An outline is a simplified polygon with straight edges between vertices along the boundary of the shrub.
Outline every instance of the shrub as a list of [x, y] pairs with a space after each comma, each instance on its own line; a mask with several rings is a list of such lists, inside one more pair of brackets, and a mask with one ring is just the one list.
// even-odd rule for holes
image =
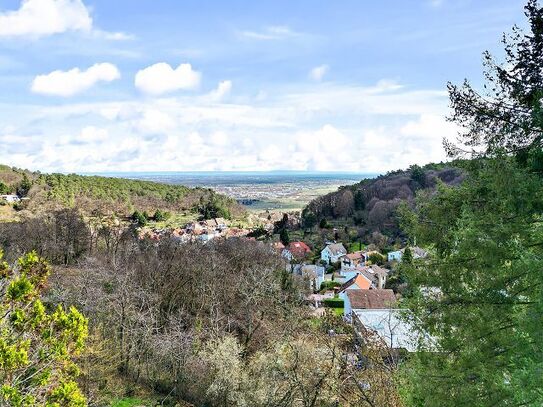
[[320, 290], [326, 290], [341, 286], [341, 283], [340, 283], [336, 281], [324, 281], [321, 283]]
[[339, 298], [332, 298], [328, 299], [325, 299], [323, 302], [324, 306], [330, 308], [344, 308], [344, 300]]

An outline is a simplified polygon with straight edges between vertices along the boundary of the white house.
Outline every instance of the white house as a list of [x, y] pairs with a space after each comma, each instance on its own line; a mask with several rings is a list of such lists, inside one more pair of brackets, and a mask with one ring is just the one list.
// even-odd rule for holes
[[328, 264], [337, 263], [343, 255], [344, 256], [348, 253], [342, 243], [331, 243], [326, 246], [321, 252], [321, 259]]
[[358, 290], [355, 289], [351, 290], [346, 290], [344, 298], [344, 316], [347, 320], [351, 320], [353, 311], [364, 309], [389, 309], [394, 307], [396, 303], [396, 298], [393, 291], [389, 289], [372, 289], [374, 290], [362, 289]]
[[0, 195], [0, 199], [4, 200], [9, 203], [15, 203], [20, 201], [20, 199], [17, 195], [9, 194], [7, 195]]
[[[390, 262], [394, 261], [401, 262], [402, 257], [406, 249], [407, 248], [404, 248], [399, 250], [391, 252], [388, 253], [388, 261]], [[412, 254], [413, 258], [413, 259], [424, 258], [427, 256], [427, 252], [421, 248], [416, 246], [415, 247], [411, 247], [409, 248]]]

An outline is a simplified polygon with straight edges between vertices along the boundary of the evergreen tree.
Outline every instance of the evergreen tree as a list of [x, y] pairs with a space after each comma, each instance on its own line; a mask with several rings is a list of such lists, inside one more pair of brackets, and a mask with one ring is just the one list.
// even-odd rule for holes
[[290, 237], [287, 229], [285, 228], [283, 228], [280, 232], [280, 239], [283, 244], [283, 245], [287, 246], [290, 242]]
[[541, 156], [543, 75], [543, 10], [534, 0], [525, 7], [532, 32], [525, 35], [515, 28], [512, 36], [504, 39], [507, 59], [504, 65], [497, 65], [489, 54], [485, 54], [488, 97], [481, 96], [466, 83], [460, 88], [450, 85], [454, 121], [466, 129], [461, 135], [462, 146], [447, 145], [449, 153], [456, 155], [473, 149], [474, 160], [465, 163], [467, 178], [459, 188], [440, 186], [435, 195], [418, 197], [417, 213], [403, 212], [403, 222], [411, 234], [434, 248], [431, 258], [404, 268], [413, 294], [406, 302], [419, 318], [421, 331], [430, 335], [432, 345], [429, 352], [418, 352], [404, 368], [406, 376], [404, 393], [408, 406], [543, 406], [543, 272], [543, 200], [543, 180], [537, 168]]

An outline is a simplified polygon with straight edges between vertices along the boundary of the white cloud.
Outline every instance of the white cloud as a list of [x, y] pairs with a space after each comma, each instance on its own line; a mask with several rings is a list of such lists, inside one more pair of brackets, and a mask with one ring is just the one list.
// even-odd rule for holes
[[174, 119], [169, 115], [157, 109], [151, 108], [145, 110], [141, 118], [135, 123], [135, 127], [139, 132], [144, 133], [150, 134], [165, 133], [170, 130], [174, 128], [176, 124]]
[[216, 89], [209, 94], [210, 98], [215, 101], [219, 101], [229, 94], [232, 88], [232, 82], [229, 80], [224, 80], [226, 81], [221, 81]]
[[7, 11], [0, 13], [0, 37], [31, 36], [37, 37], [70, 31], [91, 31], [92, 27], [92, 19], [88, 10], [81, 0], [22, 0], [19, 10], [11, 11]]
[[82, 71], [77, 67], [67, 71], [63, 71], [57, 70], [45, 75], [38, 75], [33, 81], [31, 88], [33, 92], [42, 94], [68, 97], [84, 91], [90, 88], [99, 82], [110, 82], [120, 78], [120, 73], [115, 65], [108, 63], [100, 63], [94, 65], [86, 70]]
[[262, 30], [258, 31], [243, 31], [240, 33], [242, 37], [255, 40], [283, 40], [295, 37], [301, 36], [302, 34], [292, 30], [286, 26], [265, 26]]
[[201, 78], [201, 73], [193, 70], [191, 64], [180, 64], [175, 70], [168, 63], [158, 63], [137, 72], [135, 79], [135, 86], [143, 92], [154, 95], [158, 95], [178, 90], [194, 89], [199, 86]]
[[329, 70], [329, 66], [327, 65], [322, 65], [315, 67], [310, 71], [309, 76], [312, 80], [320, 82], [327, 73]]
[[[0, 162], [47, 171], [216, 170], [335, 170], [369, 172], [381, 172], [445, 159], [441, 143], [442, 137], [454, 138], [455, 127], [443, 119], [448, 103], [447, 93], [433, 90], [413, 90], [388, 80], [372, 86], [354, 86], [325, 83], [318, 86], [306, 84], [294, 93], [288, 88], [272, 89], [265, 100], [255, 101], [252, 93], [228, 103], [214, 100], [208, 94], [198, 95], [181, 94], [165, 98], [153, 98], [102, 103], [86, 103], [36, 107], [29, 105], [0, 105], [0, 134], [10, 135], [1, 139]], [[85, 140], [89, 141], [83, 149], [79, 144]], [[22, 142], [30, 134], [32, 142]]]

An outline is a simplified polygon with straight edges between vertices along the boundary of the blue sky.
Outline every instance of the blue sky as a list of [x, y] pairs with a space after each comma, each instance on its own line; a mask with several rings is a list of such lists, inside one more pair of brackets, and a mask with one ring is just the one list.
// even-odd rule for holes
[[457, 129], [445, 120], [448, 102], [445, 90], [447, 81], [459, 82], [468, 76], [476, 85], [481, 83], [481, 54], [486, 48], [500, 56], [500, 38], [514, 23], [524, 26], [523, 0], [408, 0], [360, 1], [276, 0], [271, 1], [77, 0], [0, 0], [0, 163], [46, 171], [100, 171], [305, 170], [380, 172], [444, 159], [441, 138], [454, 136]]

